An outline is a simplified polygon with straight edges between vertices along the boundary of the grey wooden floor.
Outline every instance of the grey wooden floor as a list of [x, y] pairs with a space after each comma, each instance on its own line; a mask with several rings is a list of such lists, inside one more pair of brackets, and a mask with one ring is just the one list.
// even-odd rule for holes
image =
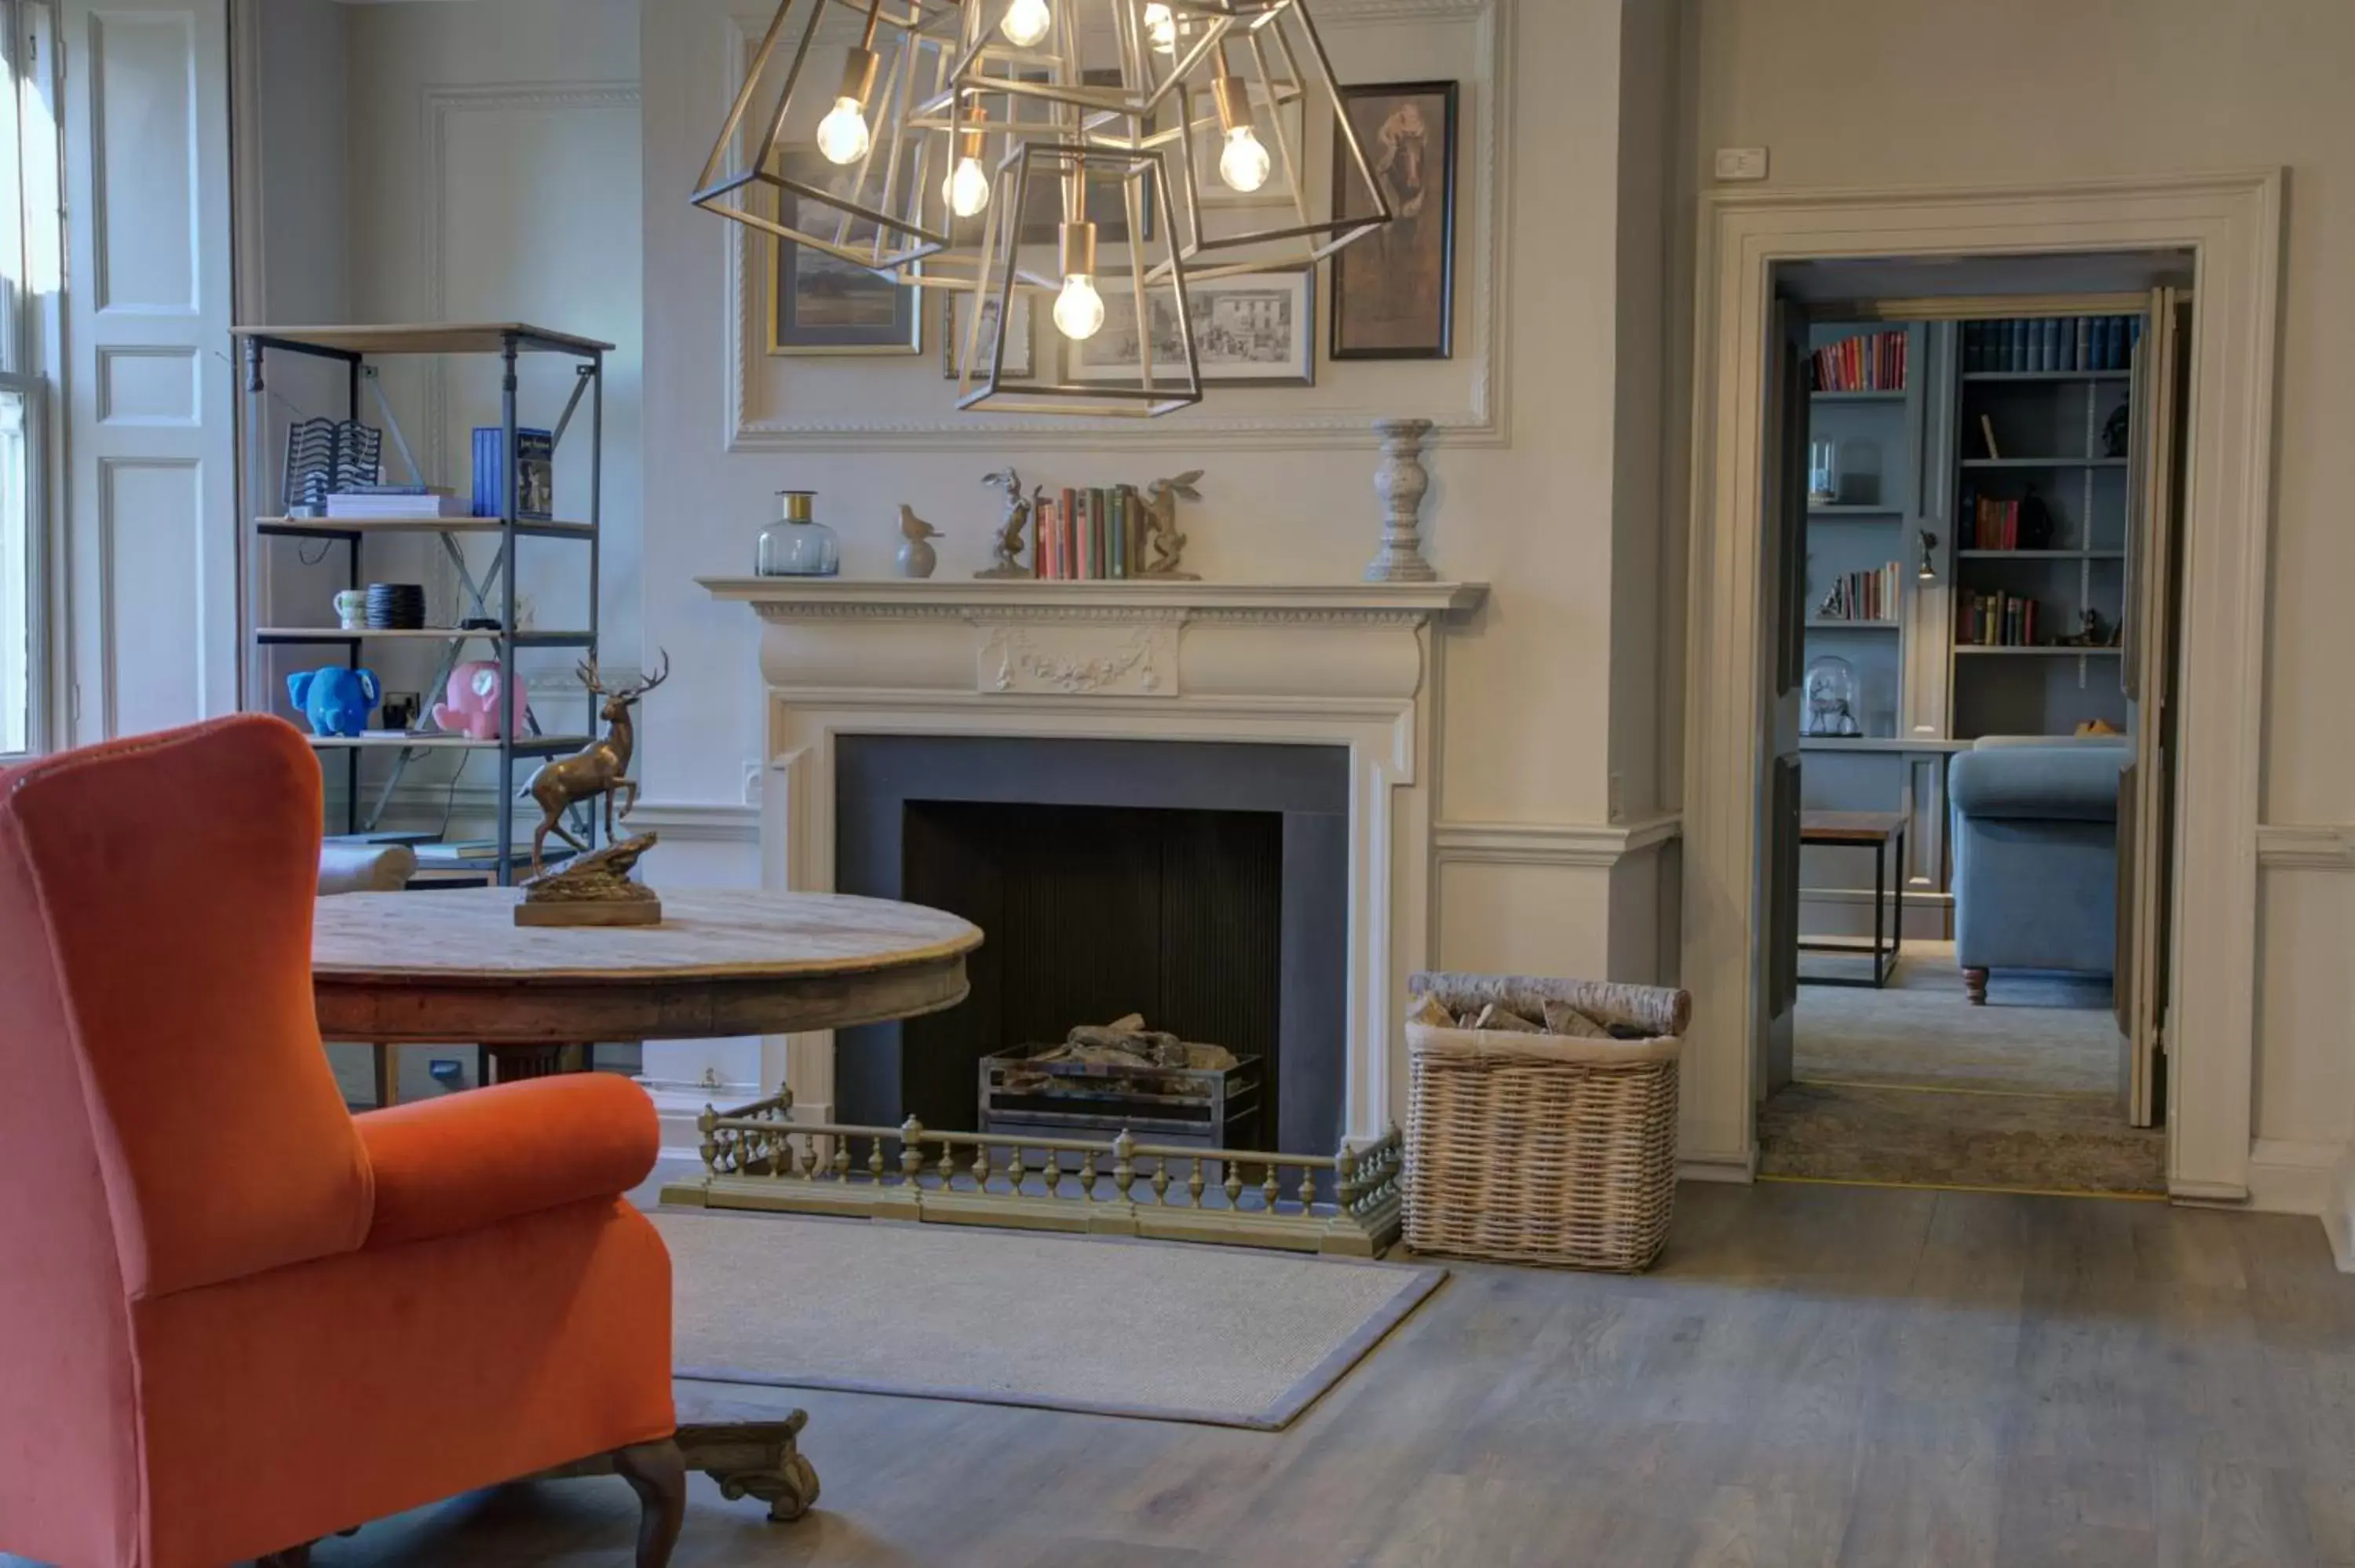
[[[2355, 1565], [2355, 1280], [2337, 1276], [2313, 1220], [2171, 1209], [2149, 1203], [1764, 1183], [1685, 1189], [1670, 1255], [1652, 1276], [1628, 1279], [1468, 1266], [1290, 1432], [1269, 1435], [986, 1406], [830, 1394], [802, 1395], [826, 1494], [813, 1518], [778, 1527], [697, 1477], [678, 1568], [800, 1564], [866, 1568], [1322, 1568], [1328, 1565], [1977, 1564]], [[633, 1506], [619, 1481], [500, 1489], [374, 1526], [317, 1552], [325, 1568], [624, 1563]], [[681, 1385], [695, 1410], [767, 1408], [768, 1396]]]

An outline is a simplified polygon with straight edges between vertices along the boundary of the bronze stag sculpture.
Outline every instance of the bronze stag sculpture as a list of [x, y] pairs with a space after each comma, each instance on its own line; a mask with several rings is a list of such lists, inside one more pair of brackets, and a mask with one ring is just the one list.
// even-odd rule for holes
[[578, 852], [588, 853], [589, 846], [565, 828], [562, 819], [570, 806], [604, 796], [604, 829], [609, 842], [613, 839], [617, 795], [626, 789], [628, 800], [619, 810], [623, 813], [636, 805], [638, 783], [627, 777], [634, 747], [633, 708], [644, 695], [667, 680], [671, 667], [665, 651], [659, 673], [642, 676], [638, 683], [609, 690], [602, 683], [593, 660], [583, 660], [577, 672], [591, 694], [604, 696], [601, 717], [608, 727], [605, 735], [573, 755], [548, 761], [534, 772], [524, 789], [539, 806], [544, 816], [533, 833], [531, 859], [533, 874], [540, 873], [545, 840], [551, 831]]

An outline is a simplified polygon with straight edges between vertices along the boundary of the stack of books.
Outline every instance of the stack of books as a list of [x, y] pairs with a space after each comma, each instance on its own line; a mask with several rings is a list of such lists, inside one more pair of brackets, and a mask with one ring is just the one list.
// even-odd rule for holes
[[1820, 347], [1811, 356], [1813, 389], [1817, 391], [1902, 391], [1906, 384], [1908, 336], [1902, 329], [1853, 337]]
[[1065, 489], [1039, 504], [1036, 524], [1035, 577], [1044, 580], [1121, 580], [1142, 575], [1146, 505], [1135, 488], [1124, 484], [1111, 488]]
[[2036, 600], [2002, 591], [1988, 593], [1970, 593], [1964, 595], [1958, 641], [1964, 643], [1986, 646], [2029, 646], [2037, 644], [2038, 619]]
[[1966, 373], [2080, 372], [2127, 369], [2143, 324], [2139, 315], [2109, 315], [2031, 318], [1965, 323], [1963, 326], [1963, 366]]
[[331, 519], [430, 519], [469, 516], [469, 505], [443, 486], [373, 484], [331, 493], [326, 497], [326, 516]]
[[1820, 604], [1817, 618], [1825, 620], [1884, 622], [1895, 620], [1900, 604], [1900, 564], [1893, 561], [1879, 568], [1849, 572], [1837, 578]]

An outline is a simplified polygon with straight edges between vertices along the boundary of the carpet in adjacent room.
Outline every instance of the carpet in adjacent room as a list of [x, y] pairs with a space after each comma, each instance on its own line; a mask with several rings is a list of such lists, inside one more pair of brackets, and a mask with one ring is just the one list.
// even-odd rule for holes
[[[2116, 1092], [2121, 1046], [2110, 1010], [2108, 983], [2059, 976], [1996, 974], [1986, 1007], [1968, 1004], [1951, 942], [1909, 942], [1887, 988], [1801, 985], [1796, 1021], [1792, 1083], [1768, 1098], [1759, 1114], [1760, 1174], [1817, 1180], [2086, 1193], [2160, 1194], [2166, 1191], [2165, 1133], [2128, 1126]], [[1803, 973], [1865, 972], [1863, 963], [1808, 954]]]
[[1283, 1428], [1339, 1379], [1445, 1278], [1445, 1270], [1213, 1246], [924, 1224], [666, 1212], [653, 1215], [674, 1258], [676, 1361], [681, 1378], [1013, 1404], [1270, 1430]]

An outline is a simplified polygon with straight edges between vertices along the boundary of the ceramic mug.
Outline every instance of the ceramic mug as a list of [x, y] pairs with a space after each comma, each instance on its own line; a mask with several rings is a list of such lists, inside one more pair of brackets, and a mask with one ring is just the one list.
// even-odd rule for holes
[[367, 594], [363, 589], [347, 588], [334, 595], [333, 604], [340, 623], [340, 628], [346, 630], [361, 630], [367, 627]]

